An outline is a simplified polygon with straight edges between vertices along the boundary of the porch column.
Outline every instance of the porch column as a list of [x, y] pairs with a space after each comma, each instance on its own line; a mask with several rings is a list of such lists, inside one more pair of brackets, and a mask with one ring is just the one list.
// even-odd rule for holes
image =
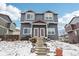
[[47, 34], [46, 32], [47, 35], [47, 39], [48, 37], [48, 22], [46, 25], [46, 30]]
[[32, 36], [32, 32], [33, 24], [31, 22], [31, 38]]

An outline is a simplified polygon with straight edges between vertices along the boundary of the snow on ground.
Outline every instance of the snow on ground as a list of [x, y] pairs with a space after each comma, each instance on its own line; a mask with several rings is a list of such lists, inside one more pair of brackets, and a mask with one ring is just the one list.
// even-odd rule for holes
[[0, 44], [0, 56], [26, 56], [32, 54], [30, 53], [32, 46], [32, 44], [26, 41], [19, 41], [11, 42], [1, 41]]
[[[49, 41], [51, 42], [46, 42], [48, 46], [49, 47], [51, 52], [55, 52], [56, 47], [58, 47], [62, 48], [63, 52], [63, 56], [79, 56], [79, 47], [75, 46], [75, 45], [62, 42], [56, 41]], [[49, 55], [56, 55], [54, 53], [50, 53]]]
[[[0, 43], [0, 56], [35, 56], [36, 54], [35, 53], [31, 53], [31, 50], [32, 46], [31, 42], [23, 41], [16, 41], [12, 42], [2, 41]], [[57, 47], [61, 47], [63, 50], [63, 55], [66, 56], [79, 56], [79, 47], [78, 47], [74, 45], [62, 42], [56, 41], [48, 41], [50, 42], [46, 42], [46, 43], [48, 47], [49, 48], [50, 48], [51, 53], [48, 53], [48, 55], [52, 56], [56, 55], [54, 53], [55, 51], [56, 46]]]

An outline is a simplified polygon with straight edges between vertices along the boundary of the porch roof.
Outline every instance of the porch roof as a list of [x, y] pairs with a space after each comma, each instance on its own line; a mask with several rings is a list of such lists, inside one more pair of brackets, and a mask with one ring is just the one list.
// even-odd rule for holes
[[33, 25], [46, 25], [46, 22], [43, 20], [35, 20], [33, 23]]
[[47, 25], [44, 23], [33, 23], [33, 25]]
[[47, 23], [43, 20], [36, 20], [32, 23]]

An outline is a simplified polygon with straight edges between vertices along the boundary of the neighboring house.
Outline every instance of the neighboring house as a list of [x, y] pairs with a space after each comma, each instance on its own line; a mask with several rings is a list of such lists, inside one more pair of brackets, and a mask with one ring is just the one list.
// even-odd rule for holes
[[19, 29], [15, 29], [15, 32], [14, 30], [13, 35], [20, 35], [20, 30]]
[[0, 14], [0, 35], [12, 35], [14, 30], [15, 30], [16, 24], [12, 22], [12, 21], [9, 16], [4, 14]]
[[74, 16], [76, 17], [73, 17], [69, 24], [66, 24], [65, 29], [68, 34], [69, 38], [69, 42], [72, 43], [78, 43], [79, 41], [79, 16]]
[[29, 35], [32, 37], [36, 37], [34, 36], [41, 37], [47, 37], [51, 39], [52, 40], [57, 40], [58, 38], [58, 18], [57, 14], [51, 11], [47, 11], [43, 13], [37, 13], [31, 10], [27, 10], [29, 11], [23, 12], [21, 14], [21, 33], [20, 31], [21, 38], [22, 38]]
[[69, 34], [64, 34], [60, 36], [59, 35], [59, 40], [65, 42], [69, 42], [68, 35]]

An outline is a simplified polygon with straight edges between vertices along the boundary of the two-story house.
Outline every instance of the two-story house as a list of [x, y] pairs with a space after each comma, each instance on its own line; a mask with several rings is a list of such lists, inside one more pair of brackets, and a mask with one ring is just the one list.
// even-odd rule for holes
[[57, 13], [55, 13], [51, 11], [46, 11], [43, 13], [37, 13], [31, 10], [27, 10], [29, 11], [23, 12], [21, 14], [21, 30], [20, 34], [21, 38], [26, 37], [24, 36], [30, 35], [32, 37], [36, 37], [34, 36], [41, 37], [46, 37], [51, 39], [52, 40], [57, 40], [58, 38], [58, 18]]
[[69, 23], [70, 24], [66, 24], [65, 26], [65, 29], [68, 34], [69, 42], [72, 43], [79, 43], [79, 16], [74, 16], [76, 17], [73, 17]]
[[15, 30], [16, 24], [12, 22], [11, 18], [7, 15], [3, 14], [0, 14], [0, 35], [12, 35]]

